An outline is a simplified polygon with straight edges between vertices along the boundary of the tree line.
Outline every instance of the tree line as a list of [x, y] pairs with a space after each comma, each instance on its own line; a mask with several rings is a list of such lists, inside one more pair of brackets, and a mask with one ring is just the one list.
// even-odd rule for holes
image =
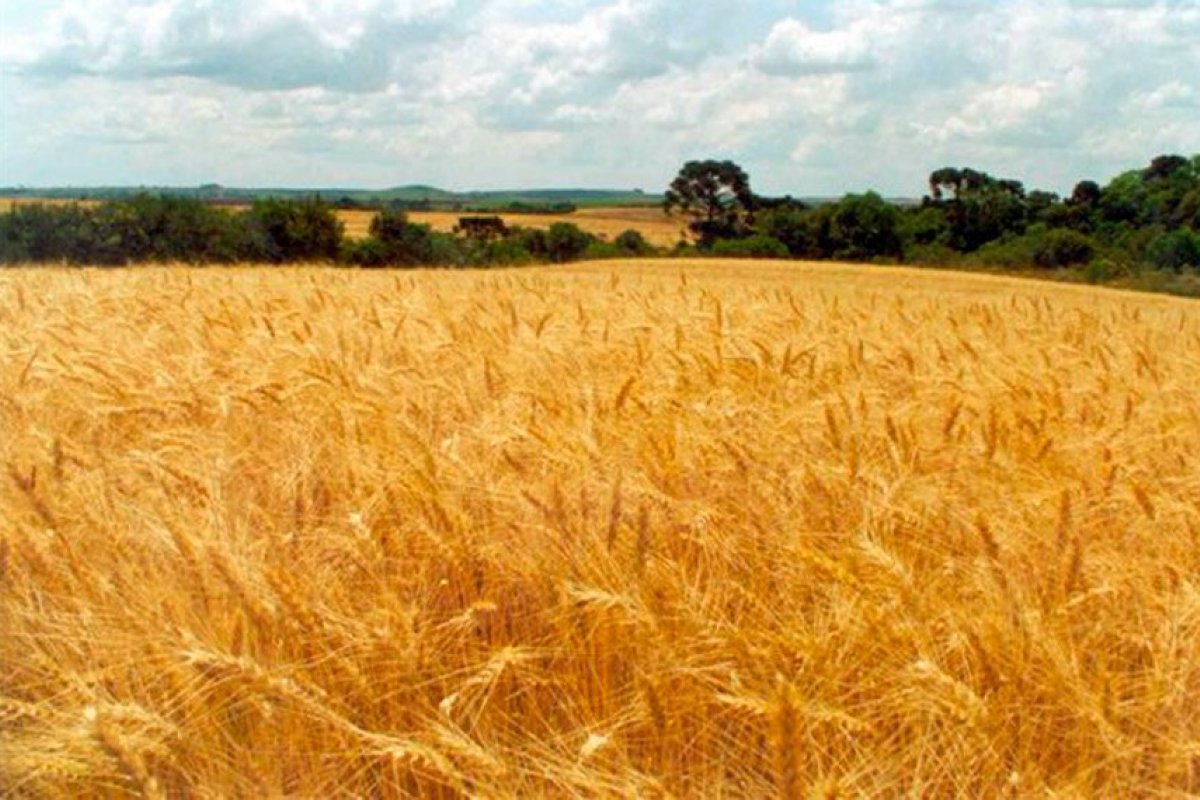
[[[1067, 270], [1097, 282], [1143, 275], [1200, 277], [1200, 156], [1161, 155], [1141, 169], [1124, 172], [1105, 185], [1081, 180], [1066, 198], [970, 168], [941, 168], [929, 175], [928, 192], [919, 203], [893, 204], [874, 192], [848, 195], [837, 201], [810, 205], [789, 197], [764, 197], [753, 192], [747, 172], [731, 161], [686, 162], [664, 196], [665, 210], [688, 218], [691, 237], [668, 252], [654, 250], [635, 229], [606, 241], [564, 221], [545, 230], [505, 225], [498, 216], [464, 216], [453, 233], [444, 233], [411, 221], [402, 208], [383, 208], [374, 215], [367, 238], [348, 238], [333, 206], [319, 197], [259, 200], [244, 210], [215, 207], [195, 198], [145, 194], [92, 206], [19, 204], [0, 216], [0, 263], [48, 262], [105, 265], [165, 262], [206, 263], [264, 263], [329, 262], [362, 267], [427, 265], [461, 267], [523, 264], [648, 255], [704, 255]], [[1175, 289], [1182, 284], [1160, 284], [1159, 288]]]
[[754, 194], [746, 171], [731, 161], [692, 161], [684, 165], [665, 196], [665, 209], [686, 215], [698, 250], [724, 256], [779, 257], [941, 265], [985, 265], [1004, 268], [1076, 268], [1091, 280], [1109, 280], [1148, 270], [1174, 274], [1200, 271], [1200, 156], [1159, 155], [1147, 167], [1122, 173], [1103, 187], [1091, 180], [1080, 181], [1068, 197], [1041, 190], [1028, 190], [1020, 181], [995, 177], [972, 168], [942, 168], [929, 175], [929, 191], [918, 204], [906, 206], [888, 202], [877, 193], [851, 194], [835, 202], [810, 206], [789, 197], [769, 198]]
[[215, 206], [193, 198], [145, 194], [90, 206], [78, 205], [19, 204], [0, 216], [0, 263], [65, 263], [83, 265], [121, 265], [143, 263], [179, 263], [204, 264], [324, 262], [366, 267], [427, 265], [456, 267], [525, 264], [648, 255], [652, 249], [638, 231], [629, 230], [608, 243], [567, 222], [555, 223], [545, 230], [505, 225], [500, 217], [464, 217], [453, 233], [436, 232], [429, 225], [413, 223], [402, 209], [382, 208], [372, 218], [368, 237], [348, 238], [335, 206], [319, 198], [259, 200], [243, 211]]

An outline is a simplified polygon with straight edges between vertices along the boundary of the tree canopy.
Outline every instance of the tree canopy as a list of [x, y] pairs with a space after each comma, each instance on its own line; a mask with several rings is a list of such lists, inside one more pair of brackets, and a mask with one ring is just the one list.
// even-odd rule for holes
[[704, 244], [708, 245], [720, 238], [733, 238], [744, 232], [755, 206], [755, 198], [750, 186], [749, 175], [733, 161], [687, 161], [664, 195], [664, 209], [669, 213], [679, 212], [693, 218], [690, 228]]

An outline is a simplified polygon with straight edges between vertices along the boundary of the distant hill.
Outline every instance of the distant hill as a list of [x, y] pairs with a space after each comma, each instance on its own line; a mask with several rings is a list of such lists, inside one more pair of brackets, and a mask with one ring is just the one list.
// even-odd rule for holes
[[268, 198], [292, 198], [318, 195], [330, 202], [342, 204], [380, 205], [389, 203], [426, 204], [432, 208], [470, 208], [503, 207], [515, 204], [568, 204], [578, 206], [652, 206], [662, 203], [662, 196], [635, 190], [543, 189], [455, 192], [425, 185], [409, 185], [380, 190], [369, 190], [353, 188], [317, 188], [303, 189], [226, 187], [216, 184], [207, 184], [196, 187], [150, 186], [55, 187], [0, 187], [0, 197], [95, 200], [121, 199], [141, 193], [197, 198], [214, 202], [245, 203]]

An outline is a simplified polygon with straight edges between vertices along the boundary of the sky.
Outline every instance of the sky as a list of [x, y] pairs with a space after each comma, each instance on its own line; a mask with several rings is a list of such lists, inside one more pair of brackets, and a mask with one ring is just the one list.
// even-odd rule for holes
[[1104, 181], [1161, 153], [1200, 153], [1200, 0], [504, 0], [0, 0], [0, 185], [197, 185], [378, 188], [417, 183], [452, 189], [563, 187], [663, 190], [685, 160], [711, 158], [737, 160], [760, 193], [830, 196], [872, 188], [892, 196], [919, 196], [932, 169], [965, 165], [1063, 193], [1084, 177]]

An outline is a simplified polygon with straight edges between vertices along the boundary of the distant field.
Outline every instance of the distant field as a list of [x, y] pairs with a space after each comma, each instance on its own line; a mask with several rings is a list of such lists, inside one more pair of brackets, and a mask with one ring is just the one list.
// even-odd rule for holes
[[[587, 232], [611, 239], [628, 229], [638, 230], [653, 246], [668, 247], [675, 245], [686, 231], [686, 224], [677, 217], [673, 218], [656, 208], [618, 207], [601, 207], [597, 208], [582, 208], [570, 214], [560, 215], [520, 214], [499, 214], [508, 225], [545, 229], [557, 222], [574, 223]], [[431, 225], [436, 231], [450, 232], [462, 216], [492, 216], [486, 212], [409, 212], [410, 221]], [[345, 222], [347, 234], [354, 237], [366, 236], [373, 211], [339, 211], [339, 217]]]
[[[686, 232], [686, 224], [678, 217], [670, 217], [657, 208], [631, 207], [584, 207], [570, 214], [560, 215], [525, 214], [501, 214], [507, 224], [544, 229], [557, 222], [570, 222], [590, 233], [611, 239], [628, 229], [638, 230], [652, 245], [671, 248]], [[491, 216], [489, 212], [411, 212], [408, 217], [415, 222], [431, 225], [437, 231], [450, 232], [462, 216]], [[340, 210], [337, 216], [345, 223], [347, 236], [358, 238], [366, 236], [374, 211]], [[78, 202], [83, 205], [94, 205], [99, 201], [86, 201], [0, 198], [0, 212], [8, 211], [16, 204], [42, 203], [62, 205]], [[233, 211], [239, 206], [226, 206]]]
[[53, 199], [31, 198], [10, 198], [0, 197], [0, 213], [11, 211], [15, 206], [22, 205], [39, 204], [60, 206], [77, 204], [83, 206], [97, 205], [99, 201], [85, 200]]
[[354, 271], [318, 268], [0, 270], [0, 787], [18, 797], [1188, 797], [1200, 789], [1200, 303], [942, 271], [706, 260], [602, 263], [508, 271]]

